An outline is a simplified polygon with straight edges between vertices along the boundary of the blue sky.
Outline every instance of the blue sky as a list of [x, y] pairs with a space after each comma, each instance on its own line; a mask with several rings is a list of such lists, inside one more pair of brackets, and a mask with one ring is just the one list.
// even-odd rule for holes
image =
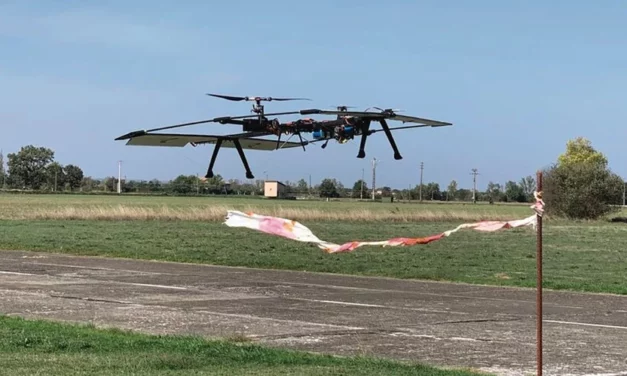
[[[325, 151], [317, 147], [270, 152], [248, 151], [247, 155], [255, 177], [285, 180], [337, 178], [350, 187], [363, 173], [370, 182], [372, 157], [378, 158], [377, 184], [403, 188], [418, 184], [420, 161], [425, 163], [424, 180], [439, 182], [443, 189], [454, 178], [461, 187], [472, 187], [471, 168], [479, 168], [478, 185], [483, 188], [488, 181], [518, 180], [555, 161], [569, 139], [584, 135], [608, 157], [612, 170], [627, 178], [625, 89], [627, 85], [627, 4], [623, 1], [512, 1], [341, 1], [294, 2], [282, 1], [176, 2], [164, 1], [75, 1], [0, 1], [0, 146], [6, 154], [29, 144], [54, 148], [58, 162], [79, 164], [87, 175], [98, 177], [117, 175], [117, 160], [123, 160], [123, 175], [137, 179], [168, 179], [180, 174], [204, 174], [213, 147], [165, 148], [129, 147], [112, 139], [129, 131], [233, 114], [248, 114], [251, 104], [224, 101], [206, 96], [207, 91], [235, 95], [302, 96], [314, 99], [310, 102], [269, 103], [268, 111], [296, 110], [305, 107], [329, 108], [342, 103], [364, 109], [371, 106], [402, 108], [406, 114], [452, 122], [454, 127], [426, 128], [395, 133], [404, 160], [396, 162], [383, 132], [368, 139], [365, 160], [357, 159], [358, 139], [344, 145], [331, 142]], [[246, 178], [235, 149], [222, 149], [214, 170], [226, 178]], [[207, 124], [186, 129], [194, 133], [224, 134], [241, 131], [235, 126]]]

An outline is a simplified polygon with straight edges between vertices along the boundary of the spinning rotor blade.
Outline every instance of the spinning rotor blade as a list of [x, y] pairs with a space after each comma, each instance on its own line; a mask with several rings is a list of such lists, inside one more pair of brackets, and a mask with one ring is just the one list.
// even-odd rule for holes
[[248, 96], [231, 96], [218, 94], [214, 94], [208, 93], [207, 95], [225, 99], [233, 101], [280, 101], [303, 100], [312, 100], [308, 98], [280, 98], [270, 97]]
[[247, 98], [247, 97], [229, 96], [225, 95], [213, 94], [208, 93], [207, 95], [216, 97], [228, 100], [235, 101], [239, 101], [246, 100]]
[[[400, 112], [406, 111], [402, 109], [383, 109], [379, 107], [371, 107], [378, 110], [382, 112], [386, 112], [386, 111], [395, 113]], [[369, 108], [364, 111], [367, 111], [371, 108]]]
[[275, 101], [282, 101], [299, 100], [307, 100], [311, 101], [311, 99], [307, 98], [277, 98], [269, 97], [267, 98], [262, 98], [262, 100]]

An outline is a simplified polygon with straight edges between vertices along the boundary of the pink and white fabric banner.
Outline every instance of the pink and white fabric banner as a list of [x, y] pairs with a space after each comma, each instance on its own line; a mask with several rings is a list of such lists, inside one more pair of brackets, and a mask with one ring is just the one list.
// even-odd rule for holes
[[455, 228], [432, 236], [410, 238], [405, 236], [381, 241], [353, 241], [342, 244], [337, 244], [319, 239], [309, 228], [296, 221], [288, 219], [238, 211], [228, 211], [225, 224], [230, 227], [242, 227], [302, 242], [314, 243], [325, 252], [330, 253], [349, 252], [363, 246], [409, 246], [419, 244], [427, 244], [441, 239], [463, 229], [471, 229], [483, 232], [492, 232], [500, 230], [528, 226], [535, 228], [537, 221], [537, 216], [543, 216], [544, 204], [540, 195], [535, 193], [536, 203], [530, 207], [537, 213], [526, 218], [508, 221], [484, 221], [462, 224]]

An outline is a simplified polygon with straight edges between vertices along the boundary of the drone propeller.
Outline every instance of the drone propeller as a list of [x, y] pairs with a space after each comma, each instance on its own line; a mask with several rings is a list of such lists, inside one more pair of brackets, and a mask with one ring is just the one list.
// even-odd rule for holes
[[335, 106], [331, 105], [330, 107], [334, 107], [339, 111], [345, 111], [352, 108], [356, 108], [356, 106], [339, 105]]
[[312, 100], [307, 98], [279, 98], [271, 97], [249, 96], [232, 96], [208, 93], [207, 95], [233, 101], [253, 101], [257, 102], [262, 101], [281, 101], [302, 100]]
[[402, 109], [383, 109], [379, 107], [370, 107], [365, 110], [366, 111], [367, 111], [371, 108], [377, 109], [378, 110], [382, 112], [392, 112], [394, 113], [406, 111]]

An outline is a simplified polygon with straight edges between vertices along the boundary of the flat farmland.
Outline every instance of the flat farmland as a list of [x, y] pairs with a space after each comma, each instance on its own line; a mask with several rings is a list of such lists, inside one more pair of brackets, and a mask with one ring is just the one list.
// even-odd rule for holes
[[529, 205], [522, 204], [450, 203], [411, 202], [407, 203], [378, 203], [353, 201], [297, 200], [278, 200], [250, 197], [192, 197], [108, 195], [31, 195], [0, 194], [0, 219], [141, 219], [188, 220], [217, 221], [222, 220], [228, 210], [253, 211], [260, 214], [279, 216], [297, 220], [327, 221], [331, 220], [354, 221], [432, 221], [455, 220], [509, 219], [532, 215]]
[[[533, 214], [528, 205], [448, 204], [421, 204], [294, 201], [234, 198], [95, 196], [63, 195], [0, 195], [0, 248], [223, 265], [446, 281], [529, 287], [535, 286], [535, 234], [531, 228], [505, 230], [494, 233], [480, 233], [470, 230], [463, 230], [435, 243], [400, 248], [362, 247], [351, 253], [333, 255], [325, 254], [315, 246], [240, 228], [229, 228], [222, 224], [227, 210], [232, 209], [286, 217], [300, 221], [322, 239], [338, 243], [356, 240], [384, 240], [395, 237], [418, 237], [432, 235], [451, 229], [464, 222], [486, 219], [518, 219]], [[605, 221], [577, 222], [546, 218], [544, 230], [545, 288], [600, 292], [627, 293], [627, 225]]]

